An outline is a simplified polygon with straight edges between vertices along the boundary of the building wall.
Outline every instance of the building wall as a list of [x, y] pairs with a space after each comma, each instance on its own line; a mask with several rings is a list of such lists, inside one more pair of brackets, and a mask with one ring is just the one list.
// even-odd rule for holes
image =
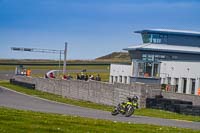
[[121, 83], [125, 83], [129, 84], [130, 82], [130, 76], [132, 76], [132, 71], [131, 67], [132, 69], [131, 65], [115, 64], [111, 64], [110, 67], [110, 77], [109, 82], [112, 83], [117, 82]]
[[194, 104], [192, 105], [200, 105], [200, 96], [194, 95], [182, 94], [178, 93], [166, 92], [162, 92], [163, 97], [165, 98], [172, 99], [176, 99], [186, 101], [190, 101]]
[[197, 94], [198, 90], [198, 89], [200, 86], [200, 62], [190, 62], [166, 61], [162, 61], [161, 66], [160, 73], [161, 79], [161, 83], [168, 84], [172, 85], [173, 86], [177, 85], [178, 86], [177, 91], [180, 93], [192, 94], [192, 83], [193, 85], [195, 84], [194, 94]]
[[196, 36], [192, 36], [180, 35], [168, 35], [168, 44], [176, 45], [187, 46], [198, 46], [199, 48], [200, 44], [200, 37]]
[[143, 43], [149, 43], [166, 44], [173, 45], [190, 46], [194, 46], [199, 47], [200, 45], [200, 36], [191, 35], [175, 34], [171, 33], [173, 34], [167, 33], [161, 33], [157, 32], [159, 33], [142, 33]]
[[[197, 95], [198, 94], [198, 90], [200, 87], [200, 62], [191, 62], [171, 61], [162, 61], [160, 69], [161, 84], [166, 84], [170, 85], [170, 91], [176, 92], [179, 93], [193, 94]], [[154, 80], [156, 82], [152, 82], [149, 77], [148, 80], [150, 82], [146, 82], [144, 77], [143, 76], [142, 80], [137, 80], [141, 78], [138, 77], [136, 81], [132, 78], [133, 72], [132, 65], [125, 65], [113, 64], [111, 65], [110, 74], [110, 83], [116, 82], [121, 83], [125, 83], [124, 77], [127, 76], [128, 78], [128, 82], [125, 82], [128, 84], [134, 82], [144, 82], [148, 84], [151, 83], [157, 83], [158, 79]]]
[[20, 76], [14, 76], [15, 80], [25, 82], [32, 83], [36, 85], [36, 89], [42, 91], [51, 93], [63, 96], [64, 97], [73, 98], [82, 100], [89, 101], [96, 103], [108, 105], [116, 105], [121, 102], [126, 100], [127, 96], [131, 97], [135, 95], [139, 96], [139, 104], [141, 108], [146, 107], [146, 98], [148, 97], [150, 98], [160, 94], [160, 86], [158, 85], [133, 84], [130, 85], [126, 84], [115, 83], [115, 84], [106, 83], [94, 81], [90, 81], [70, 80], [62, 80], [52, 79], [36, 78]]
[[[161, 59], [164, 60], [175, 60], [188, 61], [186, 60], [191, 61], [200, 61], [200, 55], [198, 54], [193, 54], [189, 53], [191, 54], [183, 53], [169, 52], [153, 51], [138, 50], [134, 51], [136, 50], [130, 50], [129, 53], [132, 59], [137, 59], [142, 60], [142, 54], [160, 55], [165, 55], [166, 57], [166, 59]], [[160, 45], [162, 45], [161, 43]]]

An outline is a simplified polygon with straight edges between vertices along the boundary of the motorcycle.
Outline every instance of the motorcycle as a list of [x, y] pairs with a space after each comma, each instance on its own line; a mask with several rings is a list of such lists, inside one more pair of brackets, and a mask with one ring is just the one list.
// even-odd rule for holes
[[138, 107], [138, 97], [136, 96], [132, 97], [134, 98], [127, 97], [128, 101], [126, 102], [119, 103], [116, 107], [115, 105], [114, 108], [111, 113], [113, 116], [120, 114], [125, 115], [127, 117], [129, 117], [134, 114], [135, 109], [139, 108]]

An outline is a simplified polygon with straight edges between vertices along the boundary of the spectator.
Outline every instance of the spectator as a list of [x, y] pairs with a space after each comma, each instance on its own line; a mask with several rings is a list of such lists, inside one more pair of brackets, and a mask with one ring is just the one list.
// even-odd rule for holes
[[68, 73], [67, 79], [69, 79], [69, 80], [74, 78], [69, 74]]
[[53, 73], [52, 71], [49, 75], [50, 78], [55, 78], [54, 74]]
[[78, 73], [76, 76], [77, 81], [78, 80], [80, 80], [81, 79]]
[[85, 80], [86, 82], [88, 79], [88, 75], [86, 73]]
[[101, 81], [101, 78], [99, 74], [98, 74], [95, 79], [97, 81]]
[[94, 80], [94, 76], [92, 74], [90, 77], [90, 80]]
[[80, 78], [81, 80], [85, 80], [85, 75], [82, 73]]
[[63, 75], [62, 79], [67, 80], [67, 76], [65, 75]]
[[31, 76], [31, 70], [29, 69], [27, 70], [26, 71], [26, 76]]

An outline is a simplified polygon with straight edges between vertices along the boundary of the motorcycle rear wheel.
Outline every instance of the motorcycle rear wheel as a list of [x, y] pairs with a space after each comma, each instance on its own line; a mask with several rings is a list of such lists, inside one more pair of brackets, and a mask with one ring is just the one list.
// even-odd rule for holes
[[112, 109], [114, 110], [110, 113], [114, 116], [119, 114], [119, 113], [117, 109], [115, 108], [116, 109]]

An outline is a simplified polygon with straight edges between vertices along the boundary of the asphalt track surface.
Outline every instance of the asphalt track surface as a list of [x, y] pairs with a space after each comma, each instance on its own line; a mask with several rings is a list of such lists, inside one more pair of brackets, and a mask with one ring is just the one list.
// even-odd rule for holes
[[178, 127], [183, 128], [188, 128], [193, 129], [200, 130], [200, 122], [192, 122], [184, 121], [172, 120], [157, 118], [147, 117], [141, 116], [137, 116], [125, 117], [121, 115], [116, 116], [112, 116], [110, 112], [92, 109], [65, 104], [52, 101], [35, 97], [24, 94], [7, 89], [3, 87], [0, 87], [0, 106], [13, 108], [23, 110], [29, 110], [42, 112], [51, 113], [74, 115], [84, 117], [99, 119], [112, 120], [110, 121], [126, 122], [133, 123], [148, 124], [166, 126]]

